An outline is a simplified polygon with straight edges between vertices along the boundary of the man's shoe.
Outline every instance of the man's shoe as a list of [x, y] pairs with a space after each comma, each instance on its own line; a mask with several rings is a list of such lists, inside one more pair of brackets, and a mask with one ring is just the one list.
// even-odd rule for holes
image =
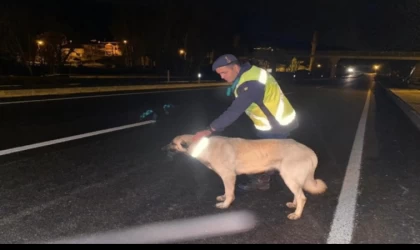
[[244, 191], [251, 191], [258, 190], [265, 191], [269, 189], [270, 187], [270, 182], [264, 182], [257, 180], [256, 181], [252, 181], [246, 184], [238, 184], [238, 188]]

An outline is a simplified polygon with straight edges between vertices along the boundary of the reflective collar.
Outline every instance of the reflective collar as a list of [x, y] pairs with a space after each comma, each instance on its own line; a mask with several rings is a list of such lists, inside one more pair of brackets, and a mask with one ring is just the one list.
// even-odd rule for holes
[[204, 137], [200, 139], [200, 140], [194, 148], [191, 155], [192, 157], [196, 158], [201, 155], [201, 154], [207, 147], [209, 143], [209, 138], [205, 137]]

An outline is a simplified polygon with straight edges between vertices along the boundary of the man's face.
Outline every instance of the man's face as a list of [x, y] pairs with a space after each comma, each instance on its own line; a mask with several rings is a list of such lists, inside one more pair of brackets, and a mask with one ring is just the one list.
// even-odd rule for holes
[[236, 78], [240, 71], [240, 67], [237, 65], [227, 65], [229, 66], [225, 66], [217, 68], [216, 71], [221, 77], [223, 79], [229, 83], [232, 83]]

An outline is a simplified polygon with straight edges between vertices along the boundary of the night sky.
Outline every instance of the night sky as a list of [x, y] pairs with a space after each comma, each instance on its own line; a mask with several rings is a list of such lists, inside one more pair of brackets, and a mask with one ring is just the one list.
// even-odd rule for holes
[[[381, 50], [418, 50], [420, 46], [419, 37], [420, 9], [419, 1], [412, 0], [387, 2], [367, 0], [337, 1], [318, 0], [304, 1], [266, 1], [262, 0], [246, 2], [233, 0], [223, 1], [218, 0], [210, 1], [134, 1], [93, 0], [57, 1], [15, 1], [7, 6], [20, 13], [16, 17], [22, 27], [26, 28], [25, 32], [33, 34], [49, 29], [61, 30], [71, 39], [82, 42], [92, 39], [116, 40], [122, 34], [133, 37], [138, 33], [147, 38], [154, 37], [158, 39], [167, 35], [166, 24], [172, 23], [170, 33], [171, 39], [182, 40], [188, 29], [191, 34], [197, 34], [197, 43], [215, 43], [230, 42], [235, 34], [239, 34], [242, 42], [250, 46], [274, 46], [286, 48], [309, 49], [313, 31], [319, 30], [319, 49]], [[117, 26], [120, 32], [115, 32]]]

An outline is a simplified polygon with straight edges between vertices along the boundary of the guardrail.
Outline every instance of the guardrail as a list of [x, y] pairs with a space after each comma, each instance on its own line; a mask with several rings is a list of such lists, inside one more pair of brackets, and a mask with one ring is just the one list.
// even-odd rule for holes
[[168, 78], [161, 76], [118, 76], [102, 75], [98, 76], [94, 75], [53, 75], [55, 76], [42, 77], [20, 76], [12, 77], [4, 76], [0, 76], [0, 87], [4, 87], [8, 86], [12, 88], [37, 88], [60, 87], [67, 87], [70, 85], [78, 86], [77, 85], [89, 86], [108, 85], [139, 85], [162, 84], [191, 83], [196, 82], [207, 83], [220, 81], [220, 79], [216, 80], [208, 79], [198, 79], [198, 77], [181, 77], [183, 76], [171, 77], [168, 82]]
[[[420, 57], [420, 51], [364, 51], [316, 51], [315, 56], [362, 56], [395, 57]], [[285, 51], [279, 50], [277, 51], [255, 51], [253, 55], [271, 55], [280, 54], [292, 56], [310, 56], [311, 51]]]
[[420, 57], [420, 52], [411, 52], [391, 51], [318, 51], [317, 50], [316, 55], [335, 55], [339, 56], [340, 55], [361, 56], [381, 56], [400, 57]]
[[230, 85], [229, 83], [223, 82], [201, 83], [196, 82], [194, 83], [181, 83], [165, 84], [143, 85], [136, 85], [114, 86], [105, 86], [67, 87], [56, 88], [54, 87], [49, 88], [25, 89], [0, 90], [0, 98], [22, 97], [37, 96], [46, 96], [78, 94], [106, 93], [115, 92], [134, 91], [157, 90], [182, 89], [190, 89], [208, 87], [221, 87]]

